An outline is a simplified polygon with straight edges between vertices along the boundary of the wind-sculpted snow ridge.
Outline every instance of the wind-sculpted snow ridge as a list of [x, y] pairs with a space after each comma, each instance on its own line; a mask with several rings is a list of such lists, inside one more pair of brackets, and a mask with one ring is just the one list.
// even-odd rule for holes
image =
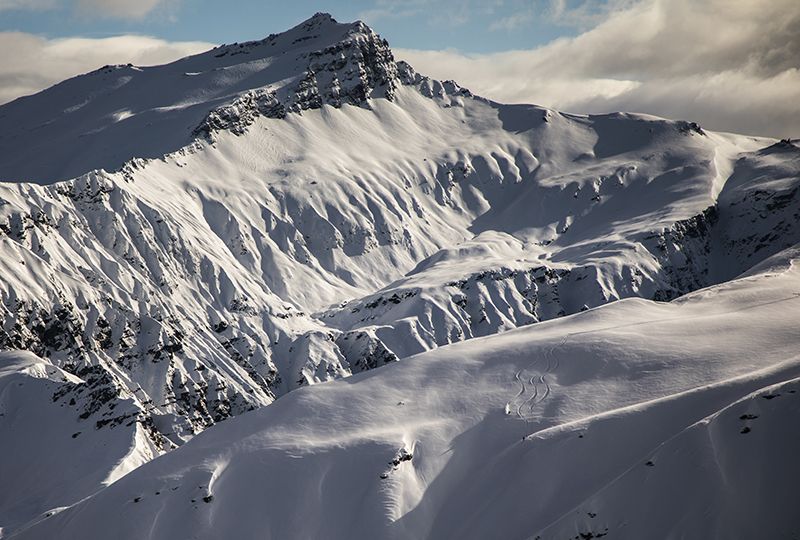
[[632, 298], [562, 319], [438, 349], [347, 380], [294, 391], [270, 406], [215, 426], [176, 450], [141, 467], [86, 500], [12, 537], [16, 538], [87, 538], [99, 531], [116, 538], [234, 537], [299, 538], [504, 538], [793, 537], [800, 529], [792, 495], [800, 472], [796, 456], [800, 449], [800, 358], [797, 353], [800, 288], [797, 249], [782, 252], [745, 277], [693, 293], [667, 304]]
[[[57, 499], [31, 492], [22, 503], [0, 504], [0, 525], [7, 533], [82, 499], [131, 467], [113, 468], [117, 461], [137, 464], [179, 446], [222, 420], [265, 406], [281, 408], [282, 396], [301, 388], [371, 370], [444, 345], [580, 313], [626, 297], [681, 302], [682, 295], [733, 279], [800, 241], [800, 150], [795, 143], [708, 132], [693, 123], [622, 113], [594, 116], [570, 115], [535, 106], [498, 104], [474, 95], [454, 82], [430, 80], [394, 58], [386, 42], [362, 23], [341, 24], [321, 13], [287, 32], [260, 41], [229, 45], [167, 65], [148, 68], [110, 66], [0, 107], [0, 178], [19, 181], [0, 183], [0, 350], [29, 351], [56, 377], [41, 387], [43, 418], [68, 418], [70, 428], [119, 448], [86, 483]], [[542, 370], [513, 372], [519, 398], [507, 401], [510, 415], [525, 419], [554, 395], [555, 345]], [[411, 446], [398, 446], [385, 473], [389, 481], [419, 457]], [[85, 467], [80, 451], [43, 468]], [[7, 408], [20, 411], [18, 394], [8, 394]], [[0, 368], [13, 372], [21, 363], [2, 358]], [[370, 403], [357, 398], [346, 406], [369, 409]], [[14, 417], [0, 416], [1, 431]]]

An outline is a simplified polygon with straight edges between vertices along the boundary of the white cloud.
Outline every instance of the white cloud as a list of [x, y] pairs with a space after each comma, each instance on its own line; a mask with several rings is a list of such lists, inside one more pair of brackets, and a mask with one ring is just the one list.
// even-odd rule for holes
[[214, 44], [199, 42], [170, 42], [150, 37], [130, 35], [96, 39], [85, 38], [45, 39], [31, 34], [18, 32], [0, 32], [0, 49], [3, 53], [0, 57], [0, 104], [20, 96], [33, 93], [72, 76], [92, 70], [107, 64], [132, 63], [138, 65], [150, 65], [163, 63], [212, 48]]
[[113, 18], [124, 18], [139, 19], [150, 13], [157, 7], [166, 3], [164, 0], [77, 0], [76, 5], [77, 11], [83, 15], [92, 16], [97, 16]]
[[535, 16], [533, 10], [524, 10], [509, 16], [498, 19], [492, 22], [489, 27], [489, 31], [512, 31], [524, 27], [533, 21]]
[[419, 15], [422, 11], [430, 8], [429, 0], [377, 0], [372, 7], [358, 14], [359, 19], [371, 24], [384, 19], [390, 19], [405, 18]]
[[12, 10], [27, 10], [38, 11], [52, 9], [58, 5], [58, 0], [0, 0], [0, 12]]
[[506, 0], [376, 0], [370, 8], [358, 13], [358, 19], [362, 20], [369, 24], [374, 24], [378, 21], [413, 17], [419, 17], [430, 26], [437, 27], [456, 27], [464, 24], [475, 18], [488, 19], [494, 15], [498, 7], [502, 6]]
[[140, 19], [156, 10], [156, 8], [165, 7], [176, 4], [178, 0], [0, 0], [0, 11], [22, 10], [41, 11], [65, 8], [83, 17], [92, 18], [107, 18]]
[[550, 0], [548, 8], [544, 13], [551, 20], [561, 25], [585, 28], [593, 27], [605, 20], [612, 13], [627, 9], [636, 4], [637, 0], [606, 0], [602, 1], [590, 0], [584, 0], [577, 4], [569, 5], [567, 0]]
[[[746, 2], [729, 2], [721, 0], [644, 0], [634, 4], [623, 0], [614, 3], [622, 8], [607, 14], [600, 24], [573, 38], [557, 40], [537, 49], [477, 55], [448, 51], [399, 50], [398, 56], [408, 60], [419, 71], [440, 78], [453, 78], [480, 94], [500, 101], [535, 103], [578, 112], [633, 111], [700, 121], [707, 128], [777, 136], [800, 136], [800, 6], [795, 0], [757, 0]], [[575, 18], [555, 2], [552, 16]], [[580, 11], [580, 21], [590, 15]]]

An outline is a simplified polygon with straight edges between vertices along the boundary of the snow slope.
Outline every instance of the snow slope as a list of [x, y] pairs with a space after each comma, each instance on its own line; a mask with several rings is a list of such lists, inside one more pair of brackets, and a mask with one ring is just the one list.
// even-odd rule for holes
[[[228, 45], [160, 67], [111, 66], [0, 107], [0, 350], [32, 352], [25, 362], [13, 351], [4, 372], [9, 381], [37, 372], [36, 394], [9, 393], [4, 406], [63, 427], [45, 430], [26, 462], [57, 483], [66, 468], [86, 479], [63, 491], [27, 485], [24, 476], [14, 477], [25, 498], [0, 500], [0, 525], [7, 535], [57, 508], [78, 502], [130, 467], [181, 445], [221, 421], [268, 405], [278, 411], [292, 391], [376, 368], [445, 345], [563, 317], [625, 298], [668, 300], [733, 278], [800, 242], [800, 149], [795, 143], [709, 132], [690, 122], [623, 113], [589, 116], [565, 114], [535, 106], [498, 104], [476, 96], [452, 81], [435, 81], [394, 60], [389, 44], [362, 23], [341, 24], [322, 13], [288, 31], [257, 42]], [[47, 448], [78, 444], [86, 435], [112, 449], [88, 472], [83, 452], [60, 452], [58, 460], [43, 457]], [[549, 378], [520, 372], [522, 415], [551, 387]], [[635, 397], [656, 391], [661, 381], [618, 382]], [[627, 316], [635, 318], [673, 307], [626, 300], [620, 306], [649, 306]], [[1, 419], [13, 433], [29, 422], [18, 413]], [[1, 459], [12, 472], [27, 442]], [[340, 411], [354, 405], [371, 410], [369, 398], [335, 406]], [[449, 383], [435, 379], [416, 383], [437, 388]], [[622, 405], [601, 401], [597, 413]], [[734, 365], [701, 375], [712, 379]]]
[[[88, 378], [83, 379], [66, 372], [28, 352], [0, 351], [0, 439], [2, 443], [0, 506], [3, 510], [0, 533], [26, 523], [36, 516], [74, 503], [158, 455], [159, 449], [154, 447], [140, 424], [126, 423], [112, 433], [95, 429], [76, 417], [63, 400], [54, 399], [55, 395], [67, 393], [83, 406], [94, 399], [91, 393], [74, 391], [86, 385]], [[132, 411], [129, 403], [120, 403], [121, 407]]]
[[800, 529], [792, 495], [800, 470], [795, 457], [800, 449], [800, 359], [796, 350], [800, 313], [800, 271], [795, 250], [772, 259], [747, 277], [702, 290], [667, 304], [638, 299], [625, 300], [577, 315], [439, 349], [360, 376], [292, 392], [270, 406], [215, 426], [171, 453], [146, 464], [94, 496], [12, 538], [88, 538], [98, 533], [119, 538], [560, 538], [609, 536], [615, 538], [792, 538]]
[[[214, 109], [228, 105], [246, 91], [257, 88], [263, 93], [274, 93], [284, 109], [297, 110], [308, 107], [308, 96], [294, 90], [308, 82], [305, 75], [325, 68], [328, 61], [346, 69], [330, 73], [342, 80], [325, 81], [342, 101], [347, 101], [352, 88], [363, 82], [368, 84], [381, 77], [380, 66], [367, 64], [368, 73], [350, 72], [352, 56], [357, 59], [384, 43], [362, 23], [338, 24], [328, 14], [318, 14], [291, 30], [259, 41], [227, 45], [162, 66], [144, 67], [129, 65], [106, 66], [87, 74], [67, 80], [37, 94], [20, 98], [0, 108], [0, 179], [8, 181], [29, 181], [45, 183], [71, 178], [98, 168], [118, 168], [131, 158], [158, 158], [192, 142], [195, 131]], [[366, 97], [354, 95], [354, 101]]]

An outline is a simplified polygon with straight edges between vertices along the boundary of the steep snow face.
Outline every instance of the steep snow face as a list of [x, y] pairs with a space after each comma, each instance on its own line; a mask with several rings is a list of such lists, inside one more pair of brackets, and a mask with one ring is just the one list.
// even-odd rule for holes
[[[475, 96], [452, 81], [433, 81], [394, 59], [386, 43], [362, 23], [340, 24], [322, 14], [289, 31], [257, 42], [224, 46], [165, 66], [105, 68], [0, 108], [0, 179], [0, 217], [0, 349], [28, 350], [72, 383], [40, 391], [69, 427], [124, 450], [108, 456], [133, 464], [180, 445], [217, 422], [266, 405], [292, 390], [366, 371], [439, 346], [568, 315], [631, 296], [664, 301], [734, 277], [800, 240], [800, 151], [794, 143], [705, 132], [695, 124], [621, 113], [596, 116], [569, 115], [534, 106], [505, 106]], [[88, 481], [57, 500], [31, 492], [23, 508], [8, 500], [0, 507], [0, 526], [10, 531], [58, 506], [71, 505], [130, 467], [109, 468], [105, 462]], [[80, 466], [81, 452], [65, 463], [41, 462], [44, 470]], [[395, 449], [399, 468], [408, 456]], [[347, 406], [371, 407], [360, 398]]]
[[735, 163], [730, 179], [726, 182], [719, 196], [719, 221], [717, 241], [720, 245], [720, 258], [712, 270], [714, 279], [721, 282], [732, 278], [766, 257], [800, 242], [800, 231], [797, 226], [800, 220], [800, 150], [794, 142], [783, 140], [753, 153], [743, 154]]
[[238, 537], [295, 538], [545, 538], [613, 536], [618, 538], [675, 537], [792, 537], [800, 526], [791, 495], [800, 471], [796, 458], [800, 445], [795, 426], [800, 418], [800, 360], [797, 355], [800, 277], [796, 250], [778, 255], [749, 276], [663, 304], [634, 298], [569, 317], [438, 349], [361, 376], [292, 392], [268, 407], [213, 427], [172, 453], [148, 463], [92, 497], [19, 534], [16, 538], [87, 538], [98, 530], [117, 538]]

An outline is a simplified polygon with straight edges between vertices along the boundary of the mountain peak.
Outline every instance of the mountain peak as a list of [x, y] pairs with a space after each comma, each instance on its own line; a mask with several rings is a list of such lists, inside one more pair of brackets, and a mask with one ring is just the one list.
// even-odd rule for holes
[[328, 23], [338, 23], [335, 19], [330, 13], [324, 12], [317, 12], [301, 24], [302, 26], [313, 25], [320, 25]]
[[281, 118], [291, 111], [295, 113], [328, 105], [338, 108], [345, 104], [364, 105], [371, 97], [392, 100], [400, 81], [397, 64], [387, 42], [361, 21], [346, 24], [338, 23], [328, 13], [318, 13], [285, 33], [270, 36], [261, 42], [255, 42], [224, 50], [213, 56], [218, 57], [246, 52], [251, 48], [261, 48], [269, 44], [270, 71], [275, 74], [269, 84], [259, 85], [240, 95], [233, 101], [212, 110], [193, 132], [197, 136], [210, 136], [217, 131], [225, 130], [240, 134], [259, 116]]
[[[44, 183], [73, 178], [96, 168], [117, 169], [133, 157], [156, 158], [190, 144], [191, 137], [225, 126], [236, 132], [249, 124], [247, 119], [262, 115], [281, 117], [288, 112], [319, 108], [324, 105], [362, 104], [370, 98], [392, 98], [397, 82], [397, 68], [387, 42], [361, 22], [339, 23], [329, 13], [318, 13], [290, 29], [260, 40], [221, 45], [211, 50], [164, 65], [140, 68], [131, 66], [108, 66], [68, 80], [35, 95], [0, 106], [0, 132], [17, 133], [17, 137], [3, 142], [9, 149], [0, 159], [0, 179], [7, 181], [29, 181]], [[48, 140], [42, 140], [31, 130], [20, 131], [18, 127], [48, 125]], [[239, 108], [234, 125], [216, 120]], [[71, 141], [81, 140], [85, 152], [73, 152]], [[35, 157], [43, 153], [55, 156], [46, 163]], [[142, 135], [155, 130], [161, 135], [156, 138]]]
[[[278, 118], [327, 105], [337, 108], [347, 105], [368, 106], [371, 99], [394, 100], [400, 85], [415, 86], [426, 97], [441, 99], [449, 103], [450, 96], [466, 96], [470, 94], [453, 83], [440, 83], [417, 75], [406, 63], [396, 61], [387, 41], [361, 21], [338, 23], [329, 13], [318, 13], [289, 30], [260, 40], [221, 45], [205, 52], [161, 66], [139, 67], [130, 65], [108, 66], [68, 80], [35, 95], [0, 106], [0, 133], [16, 133], [2, 141], [8, 151], [0, 159], [0, 180], [46, 183], [73, 178], [95, 169], [118, 170], [132, 158], [158, 158], [192, 144], [197, 137], [206, 138], [223, 129], [240, 134], [260, 116]], [[44, 139], [35, 126], [49, 126]], [[51, 161], [36, 158], [42, 154], [52, 155]], [[158, 131], [158, 138], [148, 135]], [[73, 143], [80, 140], [80, 149]]]

